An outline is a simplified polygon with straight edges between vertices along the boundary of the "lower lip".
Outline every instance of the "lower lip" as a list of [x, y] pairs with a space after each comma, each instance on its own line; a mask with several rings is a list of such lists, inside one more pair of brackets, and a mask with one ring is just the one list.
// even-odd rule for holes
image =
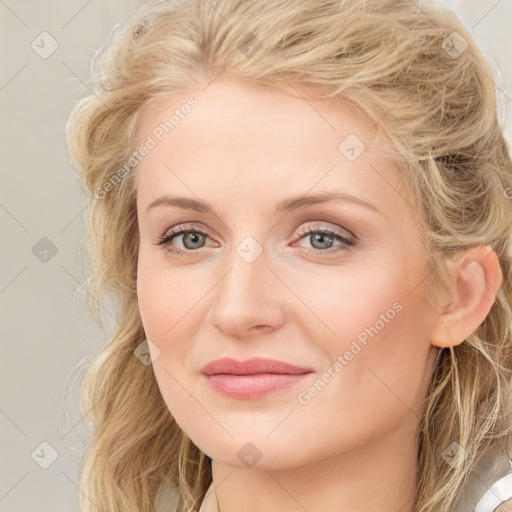
[[294, 385], [312, 372], [301, 374], [260, 374], [246, 375], [218, 374], [205, 376], [209, 383], [214, 390], [222, 394], [233, 398], [248, 399], [252, 399], [262, 397], [290, 387]]

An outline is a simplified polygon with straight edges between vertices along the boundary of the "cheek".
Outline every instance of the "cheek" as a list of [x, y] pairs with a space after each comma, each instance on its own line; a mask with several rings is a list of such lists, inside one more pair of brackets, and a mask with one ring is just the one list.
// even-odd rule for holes
[[137, 274], [137, 290], [138, 304], [141, 318], [147, 337], [156, 341], [159, 346], [163, 344], [160, 349], [165, 349], [165, 344], [176, 338], [176, 333], [183, 329], [184, 325], [190, 325], [191, 319], [193, 319], [200, 307], [199, 299], [207, 293], [209, 287], [201, 285], [201, 279], [195, 279], [189, 273], [166, 267], [165, 260], [154, 258], [141, 254], [139, 258]]
[[171, 311], [174, 304], [167, 302], [173, 295], [166, 293], [166, 289], [162, 284], [157, 270], [148, 265], [139, 264], [137, 279], [137, 294], [139, 311], [144, 328], [146, 336], [155, 341], [159, 345], [158, 341], [161, 337], [161, 333], [168, 329], [169, 325], [166, 319], [165, 310]]
[[400, 310], [412, 307], [411, 298], [407, 297], [408, 291], [404, 272], [400, 270], [399, 264], [387, 261], [379, 265], [375, 262], [371, 265], [354, 265], [337, 268], [332, 268], [308, 275], [296, 276], [287, 276], [288, 281], [294, 282], [293, 290], [296, 296], [303, 301], [310, 313], [297, 318], [307, 319], [308, 332], [315, 328], [327, 329], [325, 340], [347, 340], [360, 334], [363, 339], [365, 329], [375, 325], [379, 331], [389, 331], [394, 319], [399, 317]]
[[325, 371], [325, 391], [321, 391], [322, 399], [318, 394], [317, 405], [327, 406], [337, 401], [343, 405], [337, 413], [341, 416], [357, 411], [364, 416], [378, 414], [392, 421], [394, 415], [404, 412], [420, 403], [425, 390], [430, 350], [428, 330], [430, 316], [420, 286], [412, 291], [408, 277], [413, 269], [408, 269], [404, 262], [394, 257], [373, 268], [342, 270], [329, 276], [317, 276], [313, 279], [302, 279], [295, 290], [299, 297], [307, 297], [308, 308], [313, 314], [304, 315], [301, 321], [313, 348], [320, 348], [326, 360]]
[[[198, 336], [197, 332], [204, 322], [206, 296], [211, 286], [199, 279], [192, 278], [188, 273], [168, 268], [164, 262], [152, 260], [143, 256], [139, 259], [137, 279], [137, 291], [139, 311], [145, 334], [158, 348], [159, 354], [153, 362], [153, 369], [163, 397], [171, 411], [179, 410], [180, 404], [188, 396], [178, 383], [186, 383], [198, 370], [190, 359], [190, 352]], [[190, 387], [189, 381], [186, 387]]]
[[183, 429], [188, 426], [180, 423], [188, 417], [186, 412], [190, 405], [187, 397], [179, 383], [185, 383], [186, 362], [187, 338], [190, 333], [182, 331], [187, 322], [179, 321], [186, 313], [185, 302], [177, 281], [164, 279], [166, 271], [158, 264], [147, 262], [143, 258], [139, 260], [137, 279], [137, 286], [138, 306], [145, 334], [158, 348], [159, 352], [152, 364], [154, 374], [164, 402], [178, 424]]

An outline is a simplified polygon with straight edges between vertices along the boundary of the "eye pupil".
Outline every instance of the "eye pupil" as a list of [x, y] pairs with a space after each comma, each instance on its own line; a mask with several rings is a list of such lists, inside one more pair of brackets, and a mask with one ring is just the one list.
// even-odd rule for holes
[[[200, 233], [194, 232], [190, 232], [192, 233], [187, 233], [183, 235], [183, 242], [184, 246], [188, 249], [193, 249], [198, 247], [194, 246], [199, 242], [204, 241], [204, 235]], [[187, 247], [187, 241], [191, 241], [192, 243], [192, 247]]]
[[[327, 249], [328, 247], [329, 249], [331, 245], [333, 240], [333, 236], [325, 233], [315, 233], [311, 235], [312, 239], [312, 243], [313, 247], [317, 241], [321, 244], [325, 243], [324, 237], [327, 241]], [[322, 247], [315, 247], [316, 248], [325, 249], [326, 247], [320, 246]], [[314, 240], [315, 243], [313, 243]]]

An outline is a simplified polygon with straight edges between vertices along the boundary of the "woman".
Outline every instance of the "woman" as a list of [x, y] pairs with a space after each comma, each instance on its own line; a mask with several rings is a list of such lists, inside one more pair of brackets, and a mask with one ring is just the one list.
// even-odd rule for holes
[[94, 358], [83, 381], [82, 409], [90, 415], [91, 435], [81, 475], [81, 508], [130, 511], [174, 510], [173, 493], [178, 511], [356, 510], [418, 512], [478, 512], [507, 509], [511, 505], [512, 371], [512, 161], [497, 118], [492, 72], [467, 30], [451, 12], [430, 3], [399, 1], [182, 0], [146, 3], [93, 62], [91, 95], [77, 102], [67, 125], [67, 148], [86, 190], [92, 312], [99, 321], [98, 303], [110, 291], [119, 305], [119, 324], [109, 344]]

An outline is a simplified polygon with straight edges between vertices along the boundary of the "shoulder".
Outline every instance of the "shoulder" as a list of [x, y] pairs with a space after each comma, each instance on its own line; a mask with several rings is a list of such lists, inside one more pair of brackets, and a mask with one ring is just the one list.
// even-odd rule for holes
[[[512, 512], [512, 469], [510, 469], [508, 473], [497, 480], [485, 493], [475, 507], [474, 512]], [[512, 466], [512, 461], [509, 460], [509, 464]]]
[[512, 499], [505, 502], [496, 509], [495, 508], [495, 512], [512, 512]]
[[510, 451], [501, 443], [499, 443], [483, 455], [467, 479], [462, 490], [454, 512], [512, 512], [512, 463]]

